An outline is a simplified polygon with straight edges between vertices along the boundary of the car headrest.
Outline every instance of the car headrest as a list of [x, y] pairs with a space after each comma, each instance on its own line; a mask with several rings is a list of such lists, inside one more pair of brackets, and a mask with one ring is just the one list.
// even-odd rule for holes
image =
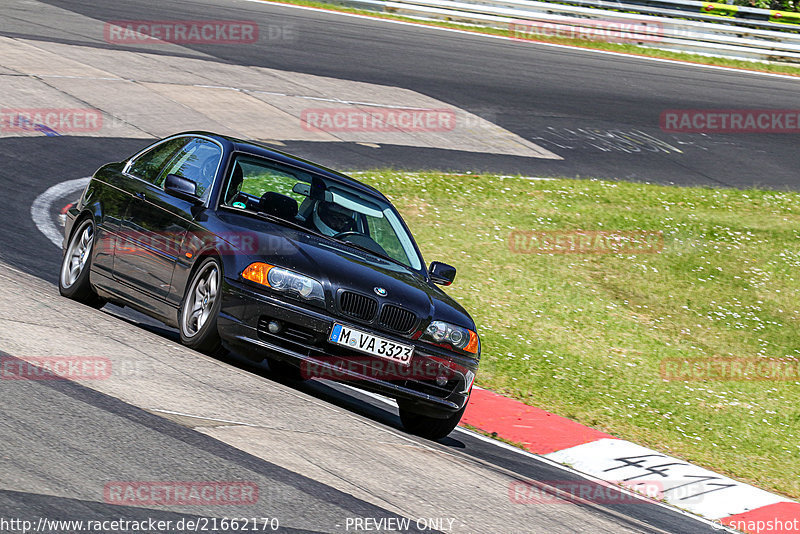
[[241, 166], [237, 162], [234, 168], [226, 196], [226, 203], [230, 204], [234, 200], [236, 196], [240, 191], [243, 183], [243, 172]]
[[298, 203], [294, 198], [274, 192], [267, 192], [260, 198], [259, 205], [259, 211], [283, 219], [292, 219], [298, 214]]

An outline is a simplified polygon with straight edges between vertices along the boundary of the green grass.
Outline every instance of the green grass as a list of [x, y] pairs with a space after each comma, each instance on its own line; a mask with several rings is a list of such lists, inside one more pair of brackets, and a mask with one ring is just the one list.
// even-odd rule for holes
[[[573, 39], [543, 36], [535, 41], [586, 48], [611, 51], [644, 56], [740, 69], [800, 76], [800, 65], [796, 67], [790, 65], [741, 60], [664, 50], [624, 43], [613, 43], [601, 41], [582, 39]], [[494, 28], [449, 21], [427, 20], [423, 21], [410, 17], [384, 12], [377, 12], [352, 8], [332, 3], [313, 0], [261, 0], [265, 2], [273, 1], [290, 4], [357, 14], [379, 18], [404, 21], [434, 26], [459, 29], [488, 34], [515, 37], [514, 32], [508, 29]]]
[[[800, 194], [791, 192], [676, 187], [591, 180], [536, 181], [525, 178], [374, 171], [357, 176], [390, 196], [409, 224], [427, 260], [443, 260], [458, 267], [458, 277], [448, 292], [474, 314], [484, 349], [477, 384], [618, 436], [686, 459], [733, 477], [796, 498], [800, 492], [800, 382], [667, 382], [659, 374], [663, 358], [783, 358], [800, 356]], [[523, 254], [511, 252], [508, 237], [513, 230], [639, 230], [664, 232], [664, 249], [658, 254]]]

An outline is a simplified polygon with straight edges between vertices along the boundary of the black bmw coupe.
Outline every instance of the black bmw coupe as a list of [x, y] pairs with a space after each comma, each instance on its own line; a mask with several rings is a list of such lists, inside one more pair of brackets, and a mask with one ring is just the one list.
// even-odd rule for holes
[[124, 161], [107, 164], [96, 172], [77, 203], [66, 212], [64, 255], [59, 280], [61, 295], [98, 307], [109, 302], [134, 308], [179, 329], [183, 344], [210, 353], [224, 346], [258, 362], [267, 357], [271, 371], [297, 379], [322, 378], [346, 382], [396, 399], [406, 430], [435, 440], [452, 432], [466, 408], [480, 357], [480, 343], [472, 317], [436, 285], [451, 285], [456, 273], [454, 267], [435, 261], [427, 267], [407, 226], [387, 198], [375, 189], [325, 167], [253, 143], [204, 132], [189, 132], [162, 139]]

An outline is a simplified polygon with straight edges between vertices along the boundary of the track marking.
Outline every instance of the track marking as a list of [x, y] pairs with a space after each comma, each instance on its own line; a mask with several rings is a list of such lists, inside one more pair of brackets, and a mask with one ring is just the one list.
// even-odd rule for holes
[[[487, 443], [521, 455], [531, 460], [546, 464], [595, 483], [607, 486], [607, 481], [589, 474], [579, 471], [565, 464], [559, 463], [549, 458], [535, 454], [500, 441], [493, 439], [460, 426], [454, 430]], [[659, 501], [653, 500], [639, 493], [630, 490], [622, 486], [614, 486], [619, 492], [646, 502], [680, 514], [704, 524], [709, 525], [718, 530], [734, 534], [738, 532], [713, 521], [684, 510]], [[397, 409], [397, 404], [394, 400], [369, 391], [361, 390], [347, 384], [341, 383], [340, 385], [393, 407]]]
[[258, 425], [237, 421], [214, 418], [204, 416], [194, 415], [176, 411], [157, 409], [153, 408], [153, 409], [148, 410], [153, 413], [183, 417], [195, 420], [210, 421], [216, 423], [220, 423], [233, 426], [240, 426], [255, 427]]
[[65, 196], [70, 193], [81, 190], [88, 184], [90, 177], [84, 177], [59, 183], [51, 187], [37, 197], [32, 204], [30, 211], [31, 217], [38, 230], [56, 246], [61, 248], [63, 239], [63, 234], [54, 223], [51, 214], [52, 205], [54, 201]]

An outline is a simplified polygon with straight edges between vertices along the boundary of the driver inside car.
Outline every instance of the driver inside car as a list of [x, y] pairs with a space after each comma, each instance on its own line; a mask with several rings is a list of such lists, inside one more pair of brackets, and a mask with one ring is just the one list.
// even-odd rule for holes
[[318, 201], [314, 207], [313, 218], [313, 222], [319, 232], [325, 235], [333, 237], [338, 234], [345, 232], [357, 231], [356, 222], [354, 216], [354, 212], [335, 203], [326, 201]]

